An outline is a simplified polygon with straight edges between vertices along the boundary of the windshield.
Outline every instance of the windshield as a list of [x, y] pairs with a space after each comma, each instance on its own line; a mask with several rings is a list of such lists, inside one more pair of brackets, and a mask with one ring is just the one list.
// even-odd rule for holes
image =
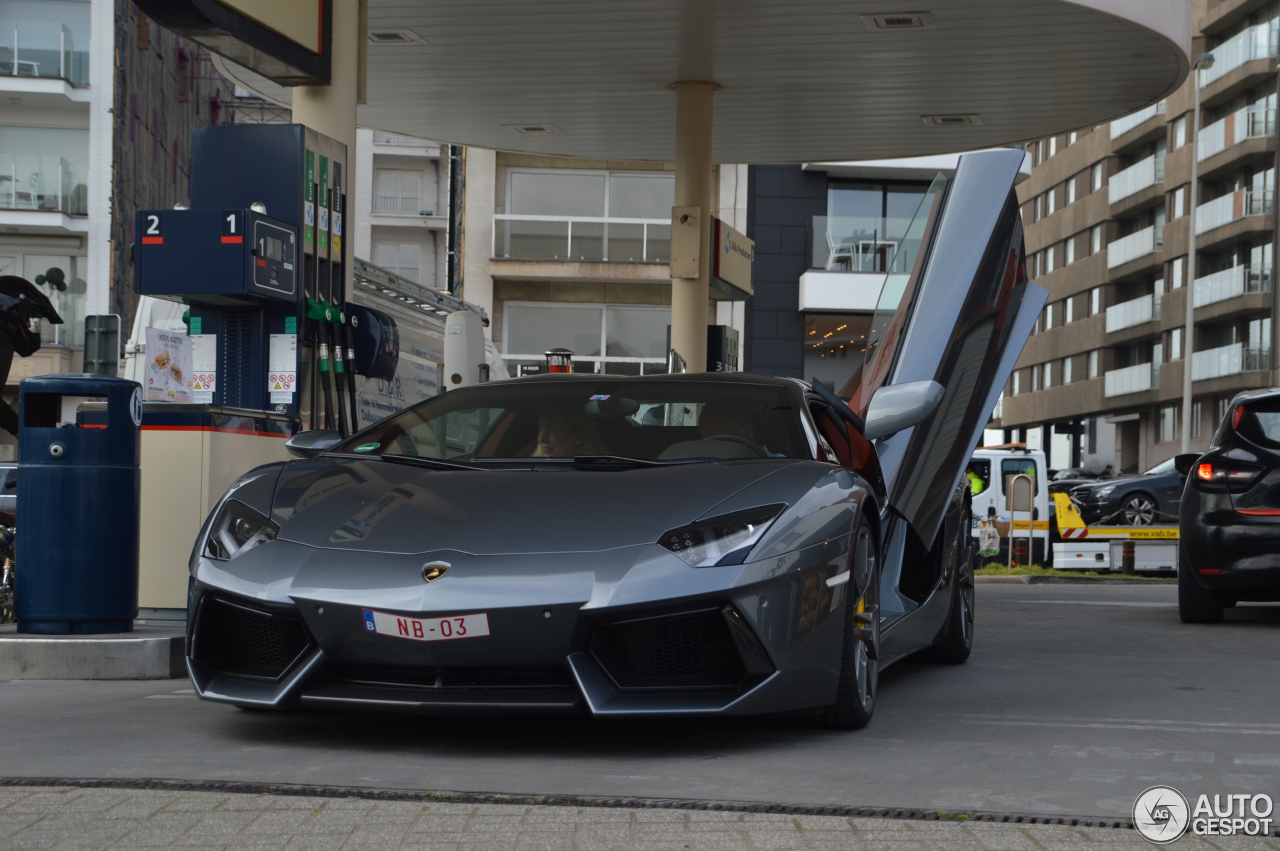
[[711, 381], [643, 381], [593, 378], [586, 380], [504, 382], [452, 391], [406, 410], [354, 436], [331, 450], [337, 452], [461, 461], [503, 458], [565, 458], [605, 456], [652, 460], [784, 458], [812, 458], [789, 393], [782, 387]]
[[1171, 458], [1145, 471], [1144, 475], [1150, 475], [1170, 473], [1176, 471], [1175, 459]]

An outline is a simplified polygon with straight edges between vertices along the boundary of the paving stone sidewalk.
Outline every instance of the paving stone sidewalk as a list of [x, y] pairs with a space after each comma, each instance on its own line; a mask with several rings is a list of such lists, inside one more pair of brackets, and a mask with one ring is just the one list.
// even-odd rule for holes
[[[419, 849], [423, 851], [742, 851], [787, 851], [791, 849], [874, 849], [936, 851], [1006, 849], [1013, 851], [1123, 851], [1154, 848], [1131, 831], [1122, 829], [767, 814], [699, 810], [389, 801], [371, 799], [49, 786], [45, 787], [0, 787], [0, 848], [28, 851], [155, 848], [337, 851], [341, 849]], [[1280, 839], [1182, 839], [1170, 847], [1185, 851], [1280, 850]]]

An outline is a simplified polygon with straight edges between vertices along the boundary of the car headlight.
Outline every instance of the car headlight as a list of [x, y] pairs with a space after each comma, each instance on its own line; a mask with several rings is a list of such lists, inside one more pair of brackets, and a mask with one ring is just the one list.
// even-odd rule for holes
[[277, 525], [251, 508], [234, 500], [227, 500], [223, 505], [209, 532], [205, 548], [205, 556], [222, 560], [230, 560], [275, 538], [279, 530]]
[[658, 543], [693, 567], [702, 567], [743, 563], [752, 547], [759, 541], [772, 522], [786, 506], [782, 503], [719, 516], [665, 532]]
[[1093, 496], [1097, 498], [1104, 498], [1108, 496], [1116, 489], [1117, 485], [1109, 485], [1097, 489], [1093, 492]]

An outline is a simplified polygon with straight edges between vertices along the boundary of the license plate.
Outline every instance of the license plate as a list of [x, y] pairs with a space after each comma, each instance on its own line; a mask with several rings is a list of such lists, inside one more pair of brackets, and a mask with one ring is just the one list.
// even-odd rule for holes
[[490, 635], [487, 613], [481, 613], [439, 618], [416, 618], [362, 609], [365, 627], [368, 632], [419, 641], [431, 641], [481, 637]]

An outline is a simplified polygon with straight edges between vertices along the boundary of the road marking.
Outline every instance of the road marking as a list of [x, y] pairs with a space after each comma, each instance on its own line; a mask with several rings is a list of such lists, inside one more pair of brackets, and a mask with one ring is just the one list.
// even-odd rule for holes
[[148, 695], [144, 698], [151, 699], [170, 699], [191, 697], [195, 695], [194, 689], [184, 689], [165, 694]]
[[1238, 756], [1234, 758], [1233, 763], [1237, 765], [1243, 765], [1261, 767], [1280, 767], [1280, 755], [1272, 754], [1251, 754], [1253, 755]]
[[1169, 732], [1214, 733], [1248, 735], [1280, 735], [1280, 724], [1217, 722], [1197, 722], [1142, 719], [1050, 719], [1010, 716], [958, 715], [954, 717], [963, 723], [994, 726], [1013, 726], [1129, 730], [1151, 730]]
[[984, 604], [1001, 603], [1046, 604], [1081, 605], [1127, 607], [1154, 608], [1177, 608], [1177, 603], [1146, 602], [1140, 601], [1127, 602], [1109, 601], [1083, 601], [1061, 600], [1028, 600], [994, 599], [992, 600], [984, 600]]

